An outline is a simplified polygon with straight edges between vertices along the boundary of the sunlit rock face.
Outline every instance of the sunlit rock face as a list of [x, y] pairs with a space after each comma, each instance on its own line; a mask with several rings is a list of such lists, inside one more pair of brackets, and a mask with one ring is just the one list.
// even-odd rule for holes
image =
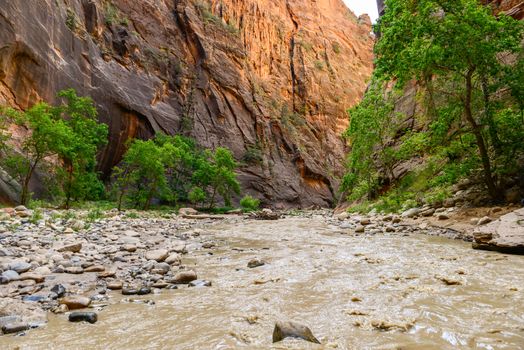
[[243, 162], [240, 177], [244, 191], [258, 196], [268, 203], [285, 206], [331, 205], [343, 167], [345, 147], [340, 135], [347, 125], [346, 109], [357, 103], [364, 91], [372, 70], [372, 46], [371, 23], [367, 16], [357, 17], [347, 9], [341, 0], [224, 0], [220, 1], [162, 0], [67, 0], [12, 0], [4, 2], [0, 8], [0, 103], [23, 109], [40, 100], [53, 102], [56, 91], [73, 86], [80, 94], [92, 96], [98, 106], [100, 117], [110, 127], [110, 141], [100, 159], [101, 169], [107, 176], [112, 166], [120, 162], [128, 138], [150, 138], [155, 132], [180, 133], [192, 136], [204, 147], [226, 146], [230, 148], [238, 160]]

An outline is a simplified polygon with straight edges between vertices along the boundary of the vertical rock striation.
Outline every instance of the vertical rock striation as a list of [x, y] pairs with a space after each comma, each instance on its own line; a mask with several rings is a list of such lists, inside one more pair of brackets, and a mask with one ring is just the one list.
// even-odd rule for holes
[[339, 135], [347, 125], [346, 109], [356, 103], [363, 93], [372, 70], [372, 46], [371, 23], [367, 16], [357, 17], [347, 9], [341, 0], [144, 0], [140, 1], [118, 0], [10, 0], [0, 4], [0, 103], [23, 109], [40, 100], [53, 101], [56, 91], [71, 87], [95, 100], [102, 120], [110, 126], [110, 141], [100, 158], [101, 168], [107, 176], [112, 166], [119, 162], [125, 150], [125, 142], [130, 138], [149, 138], [157, 132], [192, 135], [204, 147], [228, 146], [243, 164], [240, 175], [244, 190], [260, 197], [267, 203], [285, 206], [329, 205], [333, 202], [344, 157], [344, 144]]

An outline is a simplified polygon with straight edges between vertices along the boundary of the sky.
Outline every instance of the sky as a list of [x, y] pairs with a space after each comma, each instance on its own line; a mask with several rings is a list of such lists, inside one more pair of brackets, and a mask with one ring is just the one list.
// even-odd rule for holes
[[364, 13], [366, 13], [370, 15], [372, 22], [375, 22], [378, 16], [378, 12], [376, 2], [375, 0], [343, 0], [350, 9], [358, 16]]

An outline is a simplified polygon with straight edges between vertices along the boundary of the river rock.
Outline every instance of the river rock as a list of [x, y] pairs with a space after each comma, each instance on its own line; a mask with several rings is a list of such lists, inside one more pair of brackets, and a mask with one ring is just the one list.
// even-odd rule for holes
[[156, 274], [164, 275], [169, 272], [171, 267], [170, 266], [168, 263], [163, 262], [161, 263], [157, 263], [151, 271], [151, 273]]
[[147, 260], [154, 260], [158, 262], [162, 262], [163, 261], [167, 258], [169, 254], [167, 250], [163, 249], [160, 249], [156, 250], [147, 251], [145, 256]]
[[32, 271], [36, 274], [42, 275], [43, 276], [51, 274], [51, 271], [49, 267], [47, 266], [40, 266], [36, 268]]
[[84, 269], [82, 267], [78, 266], [72, 266], [64, 269], [65, 274], [66, 273], [73, 274], [82, 274], [84, 273]]
[[439, 214], [438, 215], [438, 219], [441, 220], [448, 220], [449, 218], [449, 216], [447, 214], [441, 213]]
[[429, 208], [421, 212], [420, 213], [421, 216], [426, 217], [432, 216], [435, 212], [435, 209], [433, 208]]
[[259, 267], [265, 265], [265, 262], [263, 260], [256, 258], [254, 258], [249, 261], [247, 265], [248, 268], [254, 268]]
[[180, 216], [181, 215], [183, 216], [190, 215], [198, 215], [199, 212], [193, 208], [180, 208], [178, 212]]
[[407, 218], [411, 218], [416, 216], [420, 213], [420, 209], [418, 208], [412, 208], [405, 211], [401, 214], [401, 216]]
[[112, 281], [108, 283], [107, 284], [107, 288], [111, 290], [119, 290], [123, 288], [123, 282], [121, 281]]
[[174, 284], [187, 284], [193, 280], [197, 280], [197, 276], [196, 272], [195, 272], [191, 270], [187, 271], [184, 271], [178, 272], [170, 282]]
[[13, 270], [20, 274], [21, 273], [29, 271], [31, 268], [31, 264], [28, 263], [24, 261], [14, 261], [9, 264], [9, 269], [12, 270]]
[[68, 252], [77, 253], [81, 251], [82, 247], [82, 243], [72, 243], [74, 244], [69, 244], [64, 246], [57, 249], [58, 252]]
[[155, 281], [152, 285], [153, 288], [162, 289], [168, 287], [169, 285], [168, 283], [162, 280]]
[[490, 223], [493, 220], [490, 217], [486, 216], [482, 217], [482, 218], [478, 220], [477, 225], [480, 226]]
[[96, 323], [98, 319], [97, 314], [94, 312], [74, 312], [70, 313], [68, 318], [70, 322], [88, 322], [92, 324]]
[[291, 322], [277, 322], [274, 329], [273, 334], [273, 343], [279, 342], [288, 337], [302, 339], [314, 343], [320, 344], [320, 343], [308, 327], [297, 323]]
[[102, 272], [101, 272], [97, 274], [97, 277], [100, 278], [107, 278], [114, 277], [116, 274], [116, 270], [107, 270]]
[[258, 212], [251, 214], [253, 218], [257, 219], [258, 220], [276, 220], [280, 218], [280, 214], [277, 213], [268, 208], [265, 208]]
[[368, 218], [362, 218], [360, 221], [360, 225], [365, 226], [370, 225], [371, 223], [370, 219]]
[[501, 217], [497, 220], [477, 228], [473, 235], [475, 241], [472, 248], [477, 249], [497, 251], [510, 254], [517, 254], [524, 255], [524, 208], [521, 208], [505, 215]]
[[125, 286], [127, 287], [123, 287], [121, 292], [123, 296], [124, 295], [136, 295], [138, 293], [138, 289], [137, 287]]
[[355, 229], [355, 233], [364, 233], [365, 231], [365, 226], [361, 225], [358, 225]]
[[10, 334], [22, 332], [29, 329], [30, 328], [28, 324], [26, 323], [21, 322], [18, 322], [14, 323], [9, 323], [2, 326], [2, 330], [3, 334]]
[[212, 282], [207, 280], [194, 280], [190, 282], [189, 282], [188, 286], [191, 287], [210, 287], [212, 286]]
[[9, 283], [9, 282], [19, 280], [20, 276], [19, 275], [16, 271], [12, 270], [7, 270], [2, 273], [0, 277], [1, 277], [2, 284]]
[[70, 310], [80, 309], [85, 308], [89, 306], [91, 302], [91, 299], [87, 297], [78, 295], [70, 295], [72, 296], [67, 296], [63, 298], [58, 303], [66, 305], [69, 309]]
[[55, 285], [51, 288], [51, 292], [55, 293], [59, 299], [60, 298], [63, 297], [66, 291], [66, 289], [63, 285], [59, 284], [56, 285]]
[[36, 283], [40, 283], [44, 282], [45, 278], [45, 277], [35, 273], [27, 272], [20, 275], [20, 280], [32, 280], [36, 282]]
[[132, 244], [125, 244], [122, 246], [122, 250], [129, 252], [135, 252], [137, 249], [136, 245]]
[[105, 271], [105, 267], [101, 265], [95, 265], [88, 267], [84, 269], [84, 272], [101, 272]]
[[170, 254], [165, 260], [165, 263], [177, 266], [181, 264], [181, 259], [179, 254], [177, 253], [172, 253], [174, 254]]
[[19, 205], [14, 208], [15, 212], [27, 211], [28, 209], [23, 205]]
[[396, 231], [395, 227], [391, 225], [387, 225], [385, 228], [385, 232], [394, 232]]

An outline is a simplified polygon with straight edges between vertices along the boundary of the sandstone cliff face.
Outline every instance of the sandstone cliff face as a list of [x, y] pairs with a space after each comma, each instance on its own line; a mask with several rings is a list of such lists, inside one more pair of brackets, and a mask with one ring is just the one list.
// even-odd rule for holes
[[488, 4], [493, 7], [496, 12], [502, 12], [508, 15], [520, 20], [524, 19], [524, 1], [520, 0], [484, 0], [484, 3]]
[[256, 195], [268, 203], [287, 206], [330, 205], [333, 200], [344, 157], [344, 145], [339, 135], [347, 124], [345, 109], [356, 103], [363, 93], [372, 70], [372, 39], [369, 17], [356, 18], [340, 0], [140, 0], [9, 0], [0, 4], [0, 103], [23, 109], [40, 100], [53, 101], [55, 92], [73, 86], [79, 93], [92, 96], [97, 104], [101, 118], [110, 127], [110, 141], [101, 158], [101, 166], [105, 174], [121, 159], [127, 138], [149, 138], [156, 132], [181, 133], [193, 136], [204, 147], [228, 146], [244, 164], [239, 175], [245, 191]]

